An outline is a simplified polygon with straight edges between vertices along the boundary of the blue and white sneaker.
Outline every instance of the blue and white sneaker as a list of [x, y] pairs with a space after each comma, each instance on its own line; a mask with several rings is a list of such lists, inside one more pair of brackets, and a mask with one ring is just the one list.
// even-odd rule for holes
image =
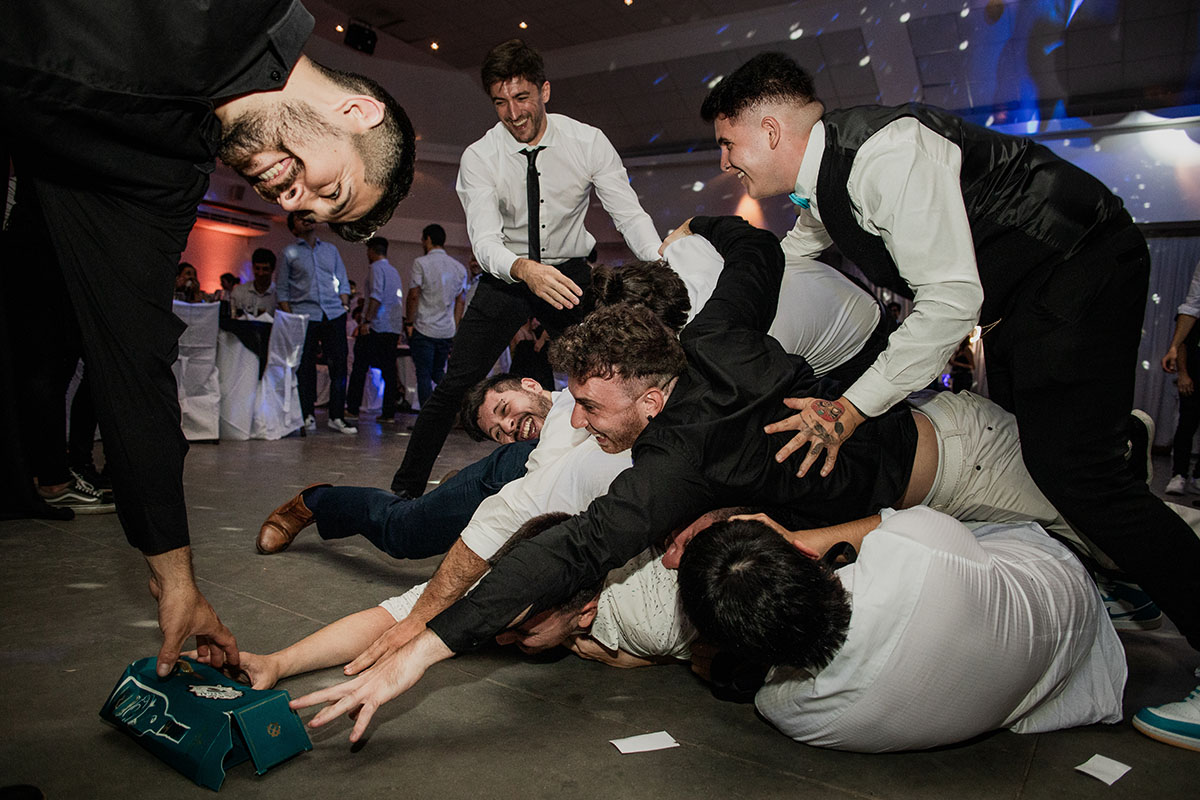
[[1123, 581], [1106, 579], [1097, 577], [1097, 584], [1115, 630], [1138, 631], [1154, 630], [1161, 627], [1163, 618], [1161, 610], [1139, 586]]
[[1155, 707], [1142, 708], [1133, 718], [1133, 725], [1140, 732], [1161, 742], [1182, 748], [1200, 752], [1200, 685], [1184, 700]]

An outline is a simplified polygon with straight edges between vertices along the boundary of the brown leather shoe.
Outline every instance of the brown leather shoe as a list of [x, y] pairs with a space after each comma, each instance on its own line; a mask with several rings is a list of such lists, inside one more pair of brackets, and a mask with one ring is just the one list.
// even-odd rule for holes
[[[263, 524], [256, 540], [257, 551], [263, 554], [273, 554], [284, 551], [292, 542], [299, 532], [313, 522], [313, 513], [305, 504], [302, 492], [274, 510]], [[306, 487], [305, 491], [318, 487], [331, 486], [327, 483], [319, 483]]]

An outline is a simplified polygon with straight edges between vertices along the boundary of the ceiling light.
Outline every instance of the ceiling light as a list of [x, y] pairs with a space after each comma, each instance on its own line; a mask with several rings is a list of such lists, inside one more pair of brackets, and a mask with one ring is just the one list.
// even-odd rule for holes
[[438, 50], [439, 46], [437, 42], [431, 42], [430, 46], [432, 50]]
[[519, 24], [519, 28], [523, 29], [527, 29], [528, 27], [527, 22], [523, 21], [522, 20]]
[[626, 6], [630, 6], [633, 4], [633, 0], [624, 0]]
[[335, 31], [339, 33], [340, 33], [344, 32], [344, 28], [345, 27], [340, 24], [339, 24], [335, 26]]

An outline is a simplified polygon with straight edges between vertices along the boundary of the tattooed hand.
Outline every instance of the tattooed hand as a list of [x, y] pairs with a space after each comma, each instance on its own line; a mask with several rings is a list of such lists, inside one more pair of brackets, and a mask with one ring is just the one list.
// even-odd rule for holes
[[820, 472], [822, 477], [827, 476], [833, 469], [841, 444], [849, 438], [857, 427], [866, 418], [848, 401], [843, 397], [833, 401], [810, 398], [786, 398], [784, 404], [800, 413], [765, 427], [765, 432], [771, 434], [797, 430], [796, 434], [776, 455], [777, 462], [782, 462], [807, 444], [809, 449], [797, 473], [802, 478], [824, 452], [825, 460]]

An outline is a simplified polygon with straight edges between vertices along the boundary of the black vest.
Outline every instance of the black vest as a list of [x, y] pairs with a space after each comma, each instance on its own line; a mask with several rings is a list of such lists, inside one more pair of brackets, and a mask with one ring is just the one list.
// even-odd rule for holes
[[913, 293], [901, 276], [882, 239], [864, 230], [854, 218], [846, 185], [857, 149], [878, 130], [896, 120], [910, 116], [958, 146], [962, 154], [960, 184], [974, 243], [979, 274], [985, 297], [981, 314], [981, 325], [1000, 318], [1013, 291], [1034, 269], [1060, 263], [1088, 243], [1132, 223], [1120, 200], [1093, 176], [1058, 157], [1043, 146], [1023, 138], [1001, 134], [967, 122], [947, 112], [915, 103], [897, 107], [866, 106], [827, 112], [823, 117], [826, 139], [816, 190], [823, 224], [839, 249], [875, 283], [911, 298]]

